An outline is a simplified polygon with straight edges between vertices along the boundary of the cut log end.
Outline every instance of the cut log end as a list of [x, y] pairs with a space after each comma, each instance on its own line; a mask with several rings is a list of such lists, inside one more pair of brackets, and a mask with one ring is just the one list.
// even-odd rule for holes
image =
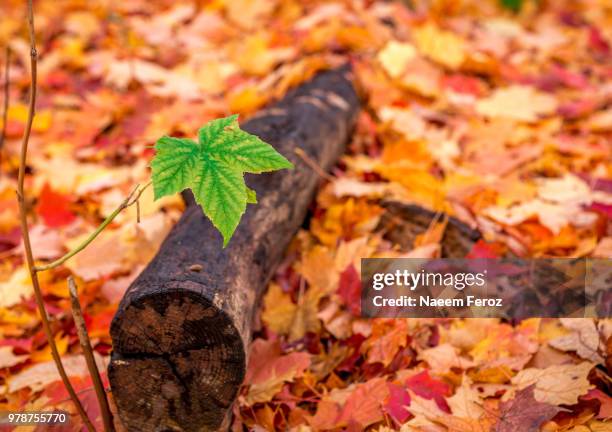
[[176, 288], [171, 291], [150, 294], [127, 307], [113, 322], [111, 331], [116, 344], [109, 368], [109, 380], [131, 398], [116, 398], [117, 407], [123, 412], [139, 412], [138, 416], [123, 416], [129, 430], [151, 430], [160, 431], [218, 429], [223, 418], [219, 418], [218, 411], [226, 411], [231, 405], [245, 373], [245, 357], [244, 346], [239, 333], [225, 312], [190, 290]]

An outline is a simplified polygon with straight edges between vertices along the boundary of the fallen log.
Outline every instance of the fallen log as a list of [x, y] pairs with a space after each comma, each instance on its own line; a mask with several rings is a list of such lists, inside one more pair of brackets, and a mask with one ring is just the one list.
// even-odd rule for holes
[[447, 218], [448, 222], [441, 240], [441, 257], [446, 258], [461, 258], [465, 257], [477, 241], [481, 239], [480, 232], [470, 227], [458, 219], [441, 212], [437, 213], [417, 205], [388, 200], [380, 203], [386, 211], [382, 216], [377, 230], [382, 231], [385, 238], [398, 245], [405, 251], [411, 250], [415, 247], [414, 243], [418, 235], [422, 235], [430, 228], [432, 223]]
[[128, 289], [111, 324], [113, 350], [108, 375], [121, 420], [130, 431], [215, 430], [219, 428], [234, 400], [245, 373], [247, 350], [251, 335], [251, 325], [258, 300], [291, 239], [303, 222], [320, 180], [311, 167], [296, 155], [295, 150], [300, 149], [323, 170], [329, 170], [342, 154], [355, 122], [359, 106], [358, 98], [348, 76], [350, 70], [343, 68], [321, 73], [242, 125], [243, 129], [262, 138], [295, 164], [295, 169], [246, 177], [247, 184], [256, 191], [259, 203], [248, 208], [236, 232], [227, 247], [223, 250], [221, 236], [196, 205], [189, 205], [151, 262]]

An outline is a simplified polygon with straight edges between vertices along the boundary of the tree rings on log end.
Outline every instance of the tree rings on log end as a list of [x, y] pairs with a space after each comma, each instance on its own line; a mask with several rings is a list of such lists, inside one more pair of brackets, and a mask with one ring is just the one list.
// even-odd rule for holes
[[109, 378], [115, 387], [123, 390], [114, 395], [123, 423], [131, 430], [171, 431], [186, 430], [217, 430], [223, 421], [218, 412], [224, 412], [231, 406], [245, 374], [245, 353], [240, 335], [225, 312], [212, 305], [205, 297], [190, 289], [173, 288], [172, 290], [146, 295], [131, 303], [115, 317], [110, 328], [114, 343], [114, 349], [109, 370]]

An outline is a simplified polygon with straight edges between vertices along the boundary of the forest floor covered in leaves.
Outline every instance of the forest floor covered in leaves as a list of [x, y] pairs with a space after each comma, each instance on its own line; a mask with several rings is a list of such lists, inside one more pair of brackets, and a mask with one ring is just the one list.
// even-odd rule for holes
[[[125, 1], [36, 0], [34, 4], [39, 52], [39, 95], [26, 176], [32, 244], [39, 261], [54, 260], [76, 245], [122, 202], [137, 183], [147, 183], [153, 143], [163, 135], [192, 137], [206, 121], [238, 112], [241, 121], [318, 71], [349, 62], [364, 105], [346, 154], [329, 176], [324, 176], [306, 228], [299, 231], [265, 294], [245, 383], [234, 409], [233, 430], [467, 431], [546, 431], [601, 432], [612, 430], [612, 323], [611, 319], [531, 319], [510, 323], [495, 319], [364, 319], [359, 316], [361, 257], [438, 257], [447, 221], [441, 218], [407, 248], [393, 243], [380, 228], [384, 200], [401, 201], [453, 216], [483, 235], [470, 252], [470, 257], [498, 257], [508, 253], [524, 257], [612, 257], [612, 4], [606, 0], [526, 2], [518, 15], [500, 7], [496, 1], [299, 1], [295, 0]], [[58, 376], [42, 332], [23, 255], [15, 191], [19, 146], [27, 115], [29, 56], [24, 1], [4, 0], [0, 6], [0, 43], [10, 47], [10, 99], [0, 171], [0, 410], [73, 409]], [[134, 206], [125, 211], [87, 249], [58, 269], [40, 275], [56, 341], [70, 376], [92, 418], [99, 424], [98, 408], [72, 320], [66, 278], [72, 274], [79, 285], [89, 331], [101, 366], [107, 363], [111, 349], [108, 325], [126, 288], [150, 260], [184, 207], [179, 196], [154, 201], [151, 187], [140, 198], [140, 224]], [[79, 416], [73, 416], [73, 430], [81, 430]]]

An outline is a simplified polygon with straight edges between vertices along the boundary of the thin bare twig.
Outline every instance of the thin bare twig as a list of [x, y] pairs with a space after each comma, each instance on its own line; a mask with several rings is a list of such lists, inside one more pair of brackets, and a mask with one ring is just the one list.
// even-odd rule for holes
[[3, 92], [4, 96], [3, 101], [3, 112], [2, 116], [3, 120], [3, 124], [2, 131], [0, 137], [0, 149], [2, 148], [5, 139], [7, 126], [8, 115], [9, 97], [10, 75], [10, 63], [11, 51], [8, 45], [5, 52], [5, 62], [4, 85]]
[[105, 390], [100, 376], [87, 330], [84, 317], [80, 305], [76, 284], [71, 275], [68, 279], [68, 284], [71, 302], [71, 306], [74, 322], [76, 327], [79, 340], [94, 387], [100, 410], [105, 432], [114, 432], [113, 418], [110, 409]]
[[150, 182], [138, 191], [138, 185], [118, 207], [99, 225], [93, 233], [89, 235], [86, 239], [73, 249], [58, 259], [50, 263], [44, 265], [36, 266], [35, 269], [38, 272], [49, 270], [59, 266], [80, 252], [92, 242], [116, 217], [120, 212], [134, 204], [140, 202], [138, 201], [145, 189], [152, 183]]
[[9, 47], [7, 44], [5, 55], [5, 64], [4, 83], [3, 92], [4, 96], [3, 101], [3, 108], [2, 119], [3, 123], [2, 130], [0, 133], [0, 164], [2, 160], [2, 151], [6, 135], [7, 124], [8, 118], [9, 96], [10, 74], [9, 76], [10, 64], [10, 58], [11, 52]]
[[23, 135], [21, 147], [18, 180], [17, 194], [19, 206], [19, 214], [24, 245], [25, 255], [37, 305], [41, 318], [42, 327], [51, 350], [51, 354], [64, 385], [85, 425], [89, 431], [94, 432], [95, 430], [70, 382], [61, 360], [53, 335], [46, 310], [43, 296], [34, 263], [34, 258], [28, 229], [27, 212], [24, 189], [25, 172], [27, 160], [27, 151], [35, 110], [37, 82], [37, 54], [35, 37], [32, 0], [27, 1], [27, 20], [30, 39], [31, 77], [29, 103], [28, 116]]
[[329, 181], [333, 181], [335, 177], [327, 173], [311, 158], [300, 148], [298, 146], [294, 151], [311, 169], [321, 177]]

